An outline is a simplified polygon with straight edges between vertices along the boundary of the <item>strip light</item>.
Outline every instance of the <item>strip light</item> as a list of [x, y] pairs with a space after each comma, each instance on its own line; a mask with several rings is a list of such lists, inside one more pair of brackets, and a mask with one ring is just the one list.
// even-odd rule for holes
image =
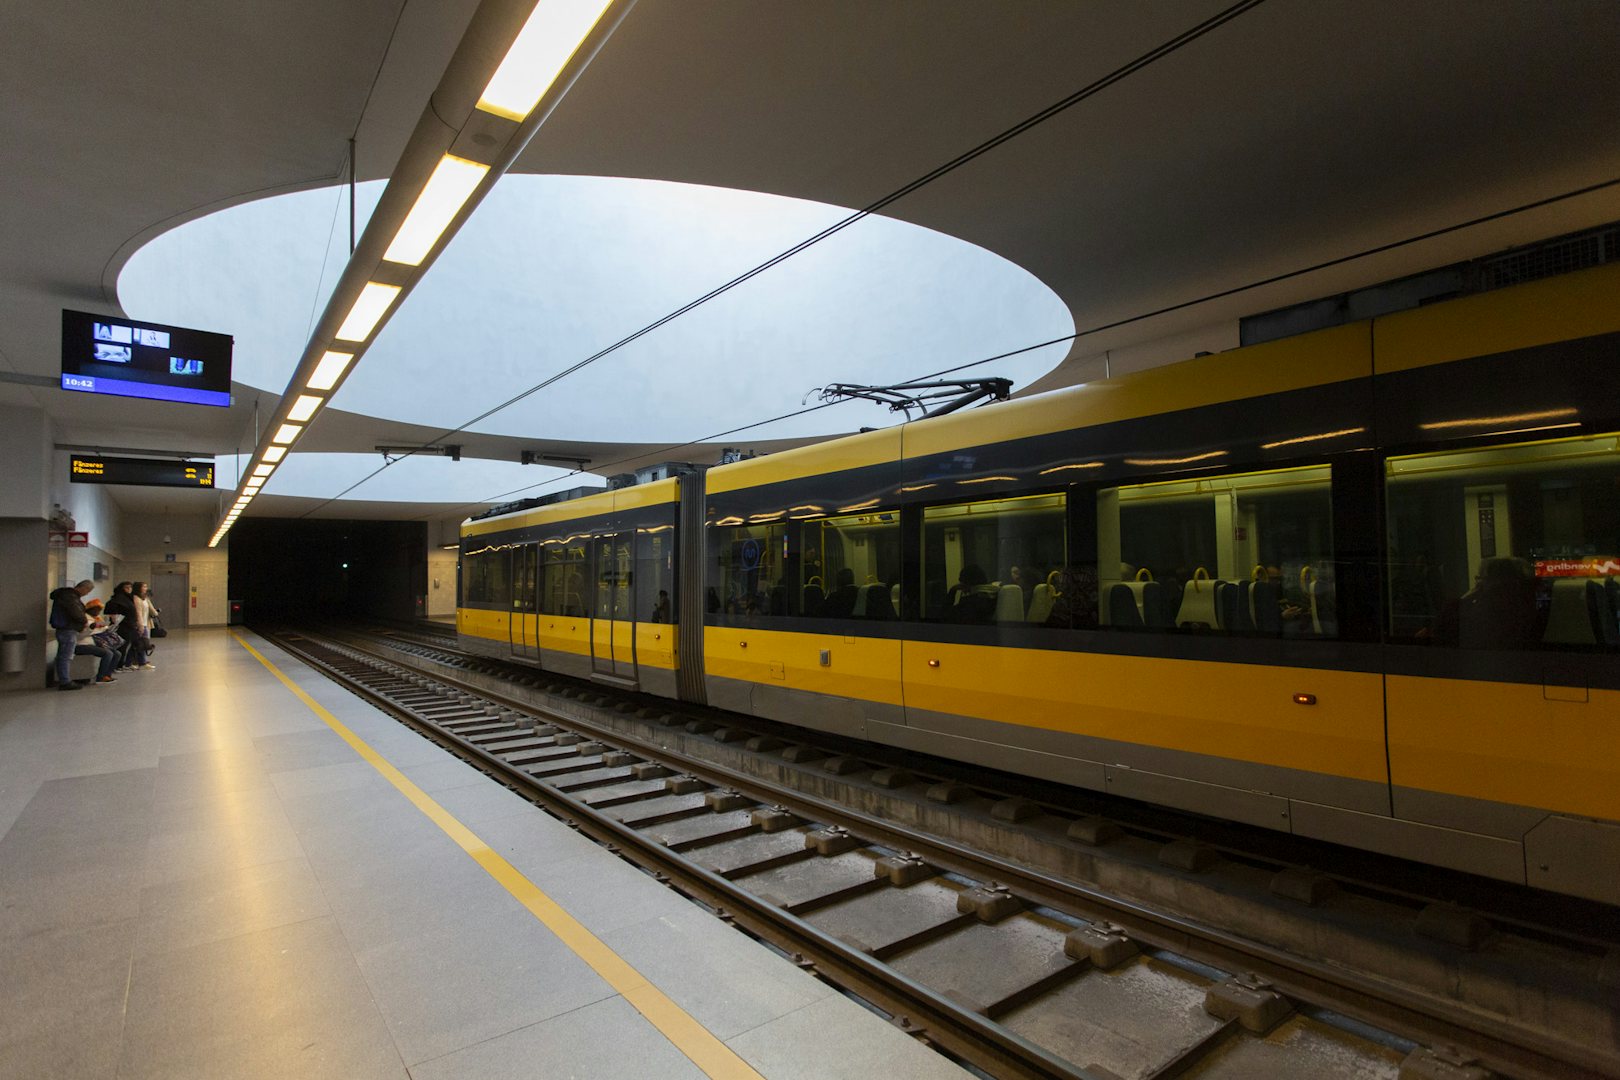
[[335, 336], [343, 341], [364, 342], [385, 314], [401, 290], [399, 286], [382, 284], [374, 281], [368, 281], [357, 298]]
[[478, 109], [518, 122], [527, 118], [607, 8], [612, 0], [540, 0], [486, 87], [477, 104]]
[[446, 154], [437, 165], [383, 256], [386, 261], [413, 266], [419, 266], [463, 205], [489, 172], [489, 165]]
[[307, 422], [322, 404], [325, 399], [316, 395], [300, 395], [289, 410], [288, 415], [289, 420], [299, 422]]
[[[433, 101], [423, 113], [439, 122], [420, 126], [401, 156], [399, 174], [386, 186], [387, 218], [372, 220], [378, 234], [398, 223], [379, 259], [369, 227], [358, 252], [352, 250], [344, 282], [363, 281], [356, 295], [349, 284], [331, 301], [301, 360], [302, 388], [292, 379], [280, 403], [282, 421], [265, 443], [244, 497], [251, 498], [335, 392], [405, 292], [414, 285], [461, 218], [489, 192], [492, 178], [507, 169], [545, 117], [537, 112], [540, 102], [558, 95], [564, 72], [576, 73], [590, 60], [583, 47], [594, 37], [592, 52], [609, 31], [596, 32], [611, 9], [621, 18], [634, 0], [527, 0], [530, 11], [475, 105], [478, 110], [517, 123], [513, 128], [480, 120], [454, 133]], [[522, 9], [517, 0], [481, 7], [465, 40], [492, 43], [488, 35], [509, 33], [511, 12]], [[453, 61], [440, 85], [461, 101], [474, 71], [487, 71], [487, 53], [481, 47]], [[446, 151], [464, 137], [487, 149], [469, 157]], [[354, 297], [335, 332], [329, 329], [340, 304]], [[433, 167], [412, 197], [399, 187], [414, 185], [430, 161]], [[226, 516], [214, 540], [224, 535], [245, 502]], [[393, 201], [396, 194], [413, 200], [401, 219], [394, 216], [404, 199]], [[361, 259], [377, 260], [368, 269]]]
[[337, 383], [353, 358], [353, 353], [332, 350], [325, 353], [306, 385], [308, 389], [330, 391]]

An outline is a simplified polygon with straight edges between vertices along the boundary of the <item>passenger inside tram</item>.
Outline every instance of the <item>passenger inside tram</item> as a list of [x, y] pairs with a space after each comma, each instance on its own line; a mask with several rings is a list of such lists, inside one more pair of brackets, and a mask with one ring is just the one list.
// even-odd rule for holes
[[1389, 631], [1393, 639], [1468, 650], [1620, 649], [1620, 444], [1620, 436], [1606, 435], [1390, 458], [1386, 466], [1389, 561]]

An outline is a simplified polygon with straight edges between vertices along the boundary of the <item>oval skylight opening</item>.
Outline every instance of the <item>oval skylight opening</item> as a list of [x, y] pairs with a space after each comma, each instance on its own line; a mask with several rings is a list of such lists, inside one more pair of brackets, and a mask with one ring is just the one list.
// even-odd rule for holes
[[[585, 359], [847, 216], [843, 208], [758, 193], [657, 181], [595, 177], [514, 175], [505, 177], [399, 309], [331, 404], [340, 409], [421, 425], [452, 428]], [[704, 439], [815, 404], [817, 389], [834, 382], [873, 384], [911, 380], [1071, 334], [1073, 321], [1061, 299], [1034, 276], [984, 248], [917, 226], [873, 215], [484, 421], [473, 430], [537, 438], [646, 443]], [[326, 188], [262, 199], [188, 222], [150, 241], [128, 261], [119, 278], [119, 300], [132, 317], [226, 332], [236, 337], [236, 381], [279, 395], [347, 256], [346, 189]], [[736, 436], [737, 441], [827, 434], [897, 422], [899, 415], [865, 403], [827, 408]], [[963, 375], [1006, 376], [1020, 387], [1052, 368], [1069, 350], [1066, 342], [971, 368]], [[378, 181], [360, 187], [361, 223], [382, 190]]]

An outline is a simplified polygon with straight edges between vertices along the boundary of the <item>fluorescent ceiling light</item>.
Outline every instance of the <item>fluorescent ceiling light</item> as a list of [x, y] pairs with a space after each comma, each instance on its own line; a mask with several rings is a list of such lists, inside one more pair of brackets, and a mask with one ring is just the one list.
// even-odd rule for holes
[[304, 422], [310, 419], [323, 402], [323, 398], [316, 395], [300, 395], [295, 401], [288, 414], [288, 419], [293, 421]]
[[268, 463], [264, 463], [256, 466], [253, 471], [253, 476], [258, 477], [268, 477], [274, 470], [274, 465]]
[[611, 0], [539, 0], [476, 105], [481, 110], [519, 122], [523, 121], [534, 108], [610, 4]]
[[336, 334], [337, 338], [348, 341], [361, 342], [365, 341], [386, 312], [400, 291], [400, 287], [372, 282], [367, 282]]
[[489, 166], [446, 153], [434, 170], [383, 256], [386, 261], [414, 266], [421, 263], [460, 209], [489, 171]]
[[274, 463], [279, 463], [284, 457], [288, 451], [288, 448], [283, 446], [271, 446], [266, 448], [262, 456], [263, 460]]
[[337, 351], [326, 351], [306, 385], [310, 389], [330, 391], [334, 387], [353, 358], [353, 354]]
[[293, 442], [301, 432], [303, 426], [295, 424], [283, 423], [272, 440], [273, 443], [285, 445]]

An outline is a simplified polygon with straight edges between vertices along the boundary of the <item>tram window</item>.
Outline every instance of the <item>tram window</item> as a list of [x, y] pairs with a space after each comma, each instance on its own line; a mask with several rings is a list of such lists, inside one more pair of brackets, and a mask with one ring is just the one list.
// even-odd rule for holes
[[1066, 539], [1066, 496], [1060, 493], [927, 507], [923, 510], [922, 617], [927, 620], [963, 623], [1069, 626], [1068, 609], [1076, 590], [1068, 566]]
[[675, 530], [673, 525], [642, 526], [636, 532], [635, 582], [636, 586], [636, 618], [641, 621], [670, 624], [675, 621], [676, 602], [675, 589]]
[[1620, 649], [1620, 435], [1608, 435], [1393, 458], [1386, 463], [1390, 635], [1396, 639], [1472, 649]]
[[873, 510], [869, 512], [812, 519], [800, 522], [802, 546], [798, 579], [799, 612], [808, 617], [879, 620], [894, 620], [899, 616], [900, 530], [898, 510]]
[[537, 553], [536, 545], [529, 544], [514, 549], [512, 556], [513, 583], [510, 598], [510, 606], [513, 611], [522, 612], [536, 612], [535, 595], [538, 581], [536, 557]]
[[788, 527], [782, 523], [755, 524], [718, 525], [710, 529], [711, 561], [716, 571], [707, 608], [712, 613], [755, 616], [787, 614], [785, 572]]
[[511, 582], [510, 565], [512, 550], [509, 545], [495, 545], [469, 550], [464, 557], [464, 583], [467, 603], [497, 605], [504, 608], [509, 602]]
[[1337, 637], [1329, 466], [1318, 466], [1253, 473], [1201, 477], [1104, 489], [1097, 494], [1098, 618], [1102, 626], [1125, 629], [1213, 631], [1222, 633], [1317, 637]]
[[596, 584], [594, 617], [600, 619], [629, 620], [633, 619], [632, 604], [633, 569], [632, 548], [633, 533], [626, 532], [595, 537], [592, 541]]
[[586, 617], [590, 614], [586, 604], [589, 597], [586, 587], [586, 537], [569, 537], [548, 540], [541, 544], [541, 610], [547, 614], [569, 617]]

